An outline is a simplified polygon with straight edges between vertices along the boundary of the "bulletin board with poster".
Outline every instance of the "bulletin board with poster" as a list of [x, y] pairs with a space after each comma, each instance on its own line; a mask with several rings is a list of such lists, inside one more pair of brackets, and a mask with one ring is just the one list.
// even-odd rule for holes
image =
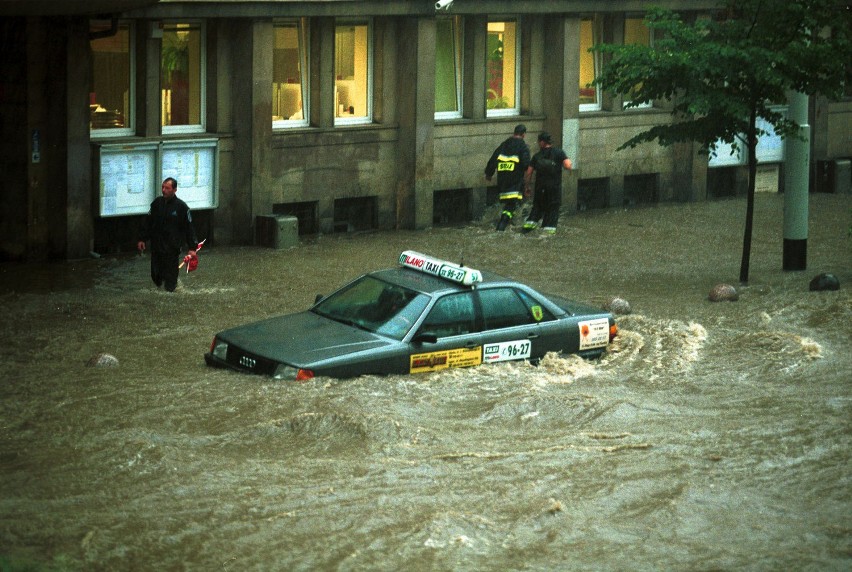
[[[755, 126], [764, 133], [759, 137], [755, 151], [758, 163], [780, 163], [784, 161], [785, 155], [785, 146], [783, 138], [775, 132], [774, 127], [766, 120], [759, 117]], [[736, 151], [732, 145], [721, 141], [717, 143], [715, 153], [711, 154], [708, 163], [708, 167], [741, 166], [747, 163], [747, 154], [744, 149], [745, 143], [739, 140]], [[786, 115], [787, 107], [776, 106], [772, 109]]]
[[135, 145], [104, 145], [100, 147], [99, 174], [99, 211], [101, 217], [121, 216], [147, 213], [153, 197], [153, 189], [158, 185], [157, 178], [158, 143]]
[[218, 140], [214, 139], [188, 140], [135, 144], [105, 144], [99, 146], [99, 171], [98, 175], [99, 199], [99, 216], [108, 217], [147, 214], [152, 201], [159, 194], [162, 180], [170, 176], [178, 181], [178, 195], [193, 209], [205, 209], [218, 207], [217, 183], [218, 175]]
[[192, 209], [206, 209], [218, 207], [217, 183], [218, 163], [218, 142], [215, 138], [205, 140], [163, 141], [161, 155], [161, 180], [170, 177], [178, 181], [178, 196]]

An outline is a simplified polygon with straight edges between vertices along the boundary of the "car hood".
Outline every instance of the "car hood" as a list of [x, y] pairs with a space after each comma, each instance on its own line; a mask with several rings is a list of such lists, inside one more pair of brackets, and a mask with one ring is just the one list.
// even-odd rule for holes
[[395, 342], [381, 336], [325, 318], [311, 312], [306, 312], [276, 317], [232, 328], [217, 334], [217, 338], [253, 354], [279, 362], [302, 367], [327, 359], [388, 346]]

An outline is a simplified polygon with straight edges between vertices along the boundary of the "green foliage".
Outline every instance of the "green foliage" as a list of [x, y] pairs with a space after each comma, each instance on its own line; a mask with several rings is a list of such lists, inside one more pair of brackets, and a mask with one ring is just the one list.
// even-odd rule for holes
[[645, 20], [656, 36], [653, 46], [635, 45], [602, 45], [595, 47], [609, 59], [594, 83], [605, 90], [626, 96], [628, 108], [653, 101], [670, 100], [675, 120], [672, 124], [657, 126], [629, 140], [623, 148], [654, 140], [663, 145], [695, 140], [705, 150], [712, 150], [718, 141], [736, 145], [763, 134], [754, 127], [754, 118], [763, 117], [783, 137], [795, 134], [798, 127], [772, 107], [786, 100], [788, 90], [839, 98], [847, 75], [841, 62], [852, 62], [850, 43], [852, 15], [846, 3], [838, 0], [723, 0], [713, 18], [686, 22], [677, 14], [667, 10], [652, 9]]
[[847, 2], [839, 0], [720, 0], [719, 10], [710, 18], [686, 22], [677, 13], [660, 9], [651, 9], [645, 21], [654, 33], [654, 45], [602, 45], [594, 47], [604, 54], [605, 64], [594, 84], [608, 91], [626, 96], [628, 108], [654, 101], [670, 101], [673, 119], [670, 124], [657, 125], [629, 139], [620, 148], [633, 147], [646, 142], [656, 141], [665, 146], [681, 142], [698, 142], [702, 151], [713, 152], [721, 141], [735, 149], [745, 145], [750, 175], [740, 281], [747, 284], [748, 277], [754, 204], [757, 140], [765, 132], [756, 126], [758, 117], [766, 120], [781, 137], [798, 136], [799, 126], [772, 107], [787, 100], [788, 91], [837, 98], [842, 95], [852, 56], [852, 12]]
[[503, 109], [509, 107], [509, 98], [506, 96], [502, 96], [497, 93], [496, 90], [488, 88], [487, 93], [487, 100], [486, 98], [487, 109]]

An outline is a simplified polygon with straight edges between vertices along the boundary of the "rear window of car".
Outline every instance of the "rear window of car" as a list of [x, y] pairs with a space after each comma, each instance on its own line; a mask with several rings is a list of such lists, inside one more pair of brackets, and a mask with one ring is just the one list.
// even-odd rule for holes
[[465, 292], [441, 297], [432, 308], [421, 326], [420, 331], [426, 333], [431, 333], [441, 337], [467, 334], [475, 331], [475, 310], [472, 293]]
[[528, 294], [514, 288], [503, 288], [480, 289], [479, 294], [482, 305], [485, 330], [491, 330], [542, 322], [553, 319], [553, 315]]

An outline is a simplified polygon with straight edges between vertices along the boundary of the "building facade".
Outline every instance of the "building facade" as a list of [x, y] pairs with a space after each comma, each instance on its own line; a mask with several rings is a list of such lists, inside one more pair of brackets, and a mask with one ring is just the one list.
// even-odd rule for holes
[[[270, 215], [296, 216], [300, 235], [377, 229], [420, 229], [479, 218], [495, 198], [482, 173], [490, 153], [518, 122], [527, 125], [531, 148], [537, 131], [548, 131], [574, 161], [575, 170], [564, 175], [564, 205], [570, 210], [673, 201], [692, 201], [744, 193], [746, 173], [740, 161], [714, 163], [688, 143], [666, 148], [651, 144], [624, 151], [615, 150], [635, 133], [671, 120], [665, 102], [638, 109], [624, 109], [624, 102], [589, 85], [603, 62], [587, 49], [595, 43], [653, 42], [642, 20], [646, 8], [658, 4], [697, 18], [715, 7], [715, 1], [456, 0], [443, 10], [430, 0], [199, 1], [195, 0], [0, 0], [0, 113], [1, 117], [0, 260], [71, 259], [134, 249], [137, 228], [164, 175], [179, 180], [178, 194], [192, 206], [198, 234], [211, 244], [242, 245], [264, 242], [263, 221]], [[852, 152], [852, 100], [833, 102], [811, 101], [813, 186], [818, 190], [843, 189]], [[784, 175], [777, 146], [769, 145], [766, 162], [777, 188]]]

